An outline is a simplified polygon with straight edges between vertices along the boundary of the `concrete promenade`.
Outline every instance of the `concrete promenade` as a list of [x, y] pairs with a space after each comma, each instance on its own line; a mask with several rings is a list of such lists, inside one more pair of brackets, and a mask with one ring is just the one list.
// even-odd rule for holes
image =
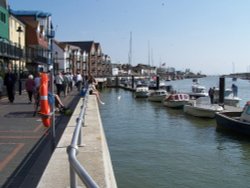
[[[79, 152], [77, 157], [80, 162], [87, 171], [98, 185], [99, 187], [104, 188], [115, 188], [117, 187], [110, 156], [104, 132], [99, 112], [99, 109], [95, 95], [89, 95], [88, 98], [86, 113], [82, 137], [84, 146], [79, 147]], [[55, 151], [38, 185], [39, 188], [47, 188], [51, 187], [56, 188], [70, 187], [69, 171], [69, 167], [68, 156], [66, 150], [68, 145], [70, 145], [73, 133], [75, 129], [76, 123], [76, 119], [80, 113], [80, 108], [83, 103], [81, 99], [76, 107], [74, 112], [63, 134], [61, 139], [56, 147]], [[83, 183], [78, 179], [78, 187], [85, 187]]]
[[[54, 149], [60, 138], [62, 133], [70, 118], [71, 117], [61, 114], [56, 114], [56, 137], [52, 138], [51, 129], [46, 128], [41, 124], [41, 119], [38, 115], [33, 118], [34, 104], [28, 104], [28, 97], [26, 92], [22, 92], [22, 95], [16, 94], [14, 103], [9, 103], [7, 97], [3, 97], [0, 101], [0, 170], [1, 174], [0, 179], [0, 187], [10, 188], [11, 187], [23, 187], [27, 188], [36, 186], [41, 176]], [[75, 88], [67, 97], [61, 97], [64, 104], [72, 109], [74, 109], [80, 97]]]

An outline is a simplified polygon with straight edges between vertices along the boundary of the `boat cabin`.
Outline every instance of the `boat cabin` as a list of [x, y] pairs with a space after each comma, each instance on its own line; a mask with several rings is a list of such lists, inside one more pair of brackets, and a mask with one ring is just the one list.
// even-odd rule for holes
[[241, 115], [240, 120], [246, 122], [250, 122], [250, 101], [248, 101], [245, 105], [243, 111]]
[[192, 88], [192, 92], [195, 93], [206, 93], [206, 88], [203, 86], [197, 85], [193, 85]]

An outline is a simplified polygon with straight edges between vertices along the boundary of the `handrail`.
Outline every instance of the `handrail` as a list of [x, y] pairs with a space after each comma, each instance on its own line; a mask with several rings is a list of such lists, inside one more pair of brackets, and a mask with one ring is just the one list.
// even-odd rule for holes
[[76, 178], [76, 173], [77, 173], [79, 177], [85, 185], [89, 188], [100, 188], [80, 163], [77, 158], [76, 156], [78, 153], [78, 146], [81, 145], [81, 141], [82, 141], [81, 137], [82, 133], [82, 126], [84, 122], [84, 118], [87, 105], [88, 91], [88, 87], [87, 87], [83, 89], [85, 89], [83, 101], [83, 106], [82, 104], [81, 109], [79, 117], [77, 119], [77, 124], [73, 134], [71, 143], [67, 148], [68, 158], [70, 166], [70, 186], [71, 188], [75, 188], [77, 187]]

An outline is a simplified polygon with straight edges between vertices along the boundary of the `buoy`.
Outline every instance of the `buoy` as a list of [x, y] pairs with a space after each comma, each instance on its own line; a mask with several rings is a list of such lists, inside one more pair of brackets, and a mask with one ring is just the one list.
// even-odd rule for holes
[[41, 76], [40, 89], [39, 94], [40, 92], [40, 103], [41, 109], [39, 113], [40, 113], [42, 120], [44, 126], [46, 127], [50, 127], [51, 123], [50, 110], [50, 108], [48, 100], [48, 80], [49, 82], [48, 75], [46, 73], [42, 73]]

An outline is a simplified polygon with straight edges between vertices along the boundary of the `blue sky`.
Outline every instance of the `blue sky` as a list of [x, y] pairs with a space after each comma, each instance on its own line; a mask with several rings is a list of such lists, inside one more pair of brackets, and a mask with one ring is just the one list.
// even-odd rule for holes
[[56, 39], [60, 41], [74, 40], [77, 41], [86, 41], [93, 40], [100, 43], [104, 53], [109, 55], [114, 63], [128, 63], [130, 32], [132, 32], [132, 64], [135, 65], [139, 63], [148, 64], [149, 50], [151, 58], [151, 65], [159, 66], [160, 64], [165, 62], [167, 66], [174, 67], [178, 70], [184, 71], [188, 67], [194, 72], [201, 72], [207, 74], [226, 74], [234, 72], [250, 72], [250, 0], [67, 0], [8, 0], [10, 7], [15, 10], [40, 10], [52, 13], [53, 25], [57, 28], [56, 33]]

